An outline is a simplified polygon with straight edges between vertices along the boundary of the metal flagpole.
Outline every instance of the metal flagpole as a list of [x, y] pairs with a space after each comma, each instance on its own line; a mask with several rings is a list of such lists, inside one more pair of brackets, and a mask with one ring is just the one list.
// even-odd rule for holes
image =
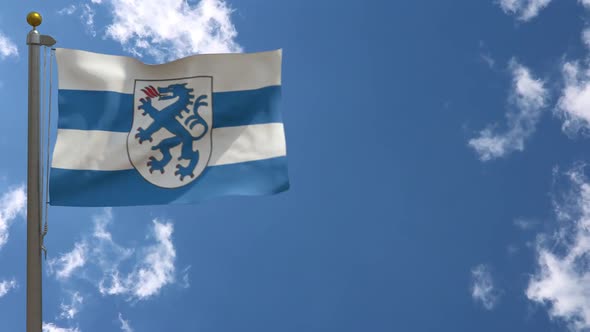
[[27, 280], [26, 291], [27, 295], [26, 308], [26, 332], [42, 332], [42, 280], [41, 257], [41, 193], [40, 170], [40, 123], [39, 119], [40, 107], [40, 46], [53, 46], [56, 42], [52, 37], [40, 34], [35, 28], [43, 22], [40, 13], [32, 12], [27, 15], [27, 22], [34, 28], [27, 34], [27, 44], [29, 48], [28, 99], [28, 147], [27, 180]]

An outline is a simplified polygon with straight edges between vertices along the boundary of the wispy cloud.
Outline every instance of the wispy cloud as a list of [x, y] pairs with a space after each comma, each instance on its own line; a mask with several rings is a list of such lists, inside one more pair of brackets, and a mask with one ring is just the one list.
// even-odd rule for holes
[[525, 295], [533, 301], [548, 305], [550, 317], [564, 320], [572, 331], [585, 331], [590, 328], [590, 184], [584, 173], [585, 165], [581, 165], [566, 173], [568, 180], [571, 184], [571, 190], [562, 197], [559, 202], [555, 202], [555, 212], [561, 222], [558, 230], [550, 237], [540, 237], [537, 246], [537, 257], [538, 271], [531, 278]]
[[[176, 252], [172, 241], [173, 227], [172, 222], [153, 220], [152, 227], [150, 234], [155, 243], [136, 249], [126, 248], [116, 243], [108, 228], [113, 219], [112, 209], [104, 209], [103, 213], [94, 217], [94, 227], [92, 235], [76, 243], [73, 250], [49, 262], [50, 274], [55, 274], [56, 278], [63, 281], [74, 275], [74, 271], [81, 269], [82, 274], [87, 267], [97, 267], [100, 272], [100, 279], [95, 281], [101, 294], [106, 295], [122, 295], [133, 299], [142, 300], [158, 294], [163, 287], [175, 281], [175, 264]], [[122, 262], [130, 260], [135, 257], [136, 259], [128, 273], [121, 268]]]
[[121, 262], [131, 258], [134, 252], [134, 248], [126, 248], [118, 244], [113, 239], [113, 237], [107, 227], [112, 223], [113, 219], [112, 209], [106, 207], [101, 214], [93, 216], [94, 224], [94, 228], [92, 233], [92, 237], [86, 240], [92, 248], [92, 253], [93, 263], [99, 267], [103, 274], [109, 274], [114, 270], [116, 270]]
[[26, 195], [24, 185], [10, 190], [2, 195], [0, 199], [0, 250], [5, 245], [8, 240], [10, 226], [17, 216], [24, 215], [26, 207]]
[[[580, 133], [586, 134], [590, 134], [590, 55], [586, 55], [585, 59], [577, 61], [567, 61], [562, 64], [563, 88], [555, 109], [557, 114], [563, 119], [562, 130], [569, 136], [574, 136]], [[581, 34], [581, 40], [590, 52], [590, 27], [586, 27]], [[590, 9], [590, 0], [579, 0], [587, 9]]]
[[66, 328], [60, 327], [56, 325], [53, 323], [46, 323], [44, 322], [42, 326], [42, 328], [43, 332], [80, 332], [80, 331], [77, 327], [75, 328]]
[[76, 315], [80, 312], [81, 307], [83, 303], [83, 298], [79, 292], [73, 292], [71, 298], [70, 303], [66, 304], [62, 302], [60, 306], [61, 312], [59, 318], [70, 320], [74, 319]]
[[498, 302], [499, 298], [499, 292], [495, 287], [489, 266], [482, 264], [475, 266], [471, 271], [472, 281], [471, 292], [472, 298], [477, 302], [481, 303], [485, 309], [492, 310]]
[[508, 254], [512, 256], [513, 255], [514, 255], [520, 251], [520, 248], [518, 246], [514, 245], [508, 245], [506, 248]]
[[95, 29], [95, 22], [94, 18], [95, 14], [95, 10], [89, 5], [88, 4], [84, 4], [80, 6], [80, 20], [85, 24], [87, 32], [92, 36], [96, 36], [97, 33]]
[[86, 264], [88, 253], [87, 254], [88, 249], [86, 243], [82, 242], [77, 242], [75, 245], [73, 250], [58, 257], [50, 259], [48, 262], [49, 273], [51, 274], [55, 273], [56, 277], [63, 280], [67, 279], [78, 269], [82, 268]]
[[585, 46], [590, 49], [590, 28], [585, 28], [582, 33], [582, 40]]
[[551, 0], [499, 0], [498, 3], [504, 12], [511, 15], [516, 15], [518, 19], [524, 21], [528, 21], [533, 18], [537, 16], [541, 10], [548, 6]]
[[[72, 4], [71, 5], [63, 8], [57, 11], [58, 14], [63, 15], [76, 15], [85, 26], [87, 33], [94, 37], [97, 33], [95, 27], [95, 22], [94, 18], [96, 13], [93, 7], [89, 4], [82, 4], [78, 5]], [[91, 1], [94, 3], [101, 3], [99, 2]]]
[[18, 56], [18, 49], [15, 43], [11, 40], [4, 34], [0, 31], [0, 60], [2, 60], [8, 57], [14, 57]]
[[75, 271], [81, 271], [85, 266], [90, 265], [97, 266], [104, 271], [108, 271], [113, 266], [130, 257], [134, 250], [124, 248], [116, 244], [112, 239], [112, 235], [107, 231], [107, 227], [111, 222], [113, 217], [111, 208], [105, 208], [101, 214], [93, 216], [94, 229], [90, 237], [86, 237], [74, 244], [74, 248], [70, 251], [48, 261], [48, 271], [50, 275], [55, 274], [56, 278], [63, 281], [73, 276]]
[[564, 119], [562, 128], [567, 135], [574, 135], [580, 132], [587, 132], [590, 128], [590, 75], [587, 69], [577, 62], [566, 62], [562, 68], [564, 80], [564, 87], [562, 91], [561, 96], [557, 104], [557, 112]]
[[146, 248], [143, 252], [143, 259], [134, 267], [133, 271], [126, 275], [121, 276], [119, 269], [114, 269], [109, 276], [101, 281], [100, 286], [100, 292], [103, 294], [115, 295], [122, 294], [130, 295], [138, 299], [145, 299], [157, 294], [162, 287], [175, 281], [175, 268], [174, 264], [176, 253], [172, 240], [173, 227], [171, 223], [153, 220], [153, 235], [156, 243]]
[[4, 296], [10, 292], [12, 290], [18, 287], [18, 285], [15, 279], [11, 279], [13, 280], [8, 280], [0, 281], [0, 298]]
[[480, 53], [480, 58], [490, 69], [494, 69], [496, 63], [495, 61], [490, 54], [486, 53]]
[[518, 218], [513, 221], [514, 225], [522, 230], [530, 230], [537, 226], [540, 222], [538, 220], [522, 218]]
[[510, 66], [512, 72], [513, 78], [512, 90], [509, 99], [510, 105], [516, 110], [507, 112], [508, 128], [505, 132], [499, 133], [491, 126], [481, 131], [479, 137], [469, 140], [468, 145], [472, 147], [478, 153], [480, 160], [487, 161], [504, 156], [514, 151], [523, 151], [526, 139], [530, 137], [534, 132], [542, 111], [546, 105], [548, 93], [542, 80], [534, 78], [528, 69], [512, 59]]
[[59, 10], [58, 11], [57, 13], [61, 15], [71, 15], [75, 13], [77, 9], [77, 6], [74, 4], [72, 4]]
[[130, 325], [129, 321], [124, 319], [123, 318], [121, 313], [119, 313], [118, 316], [119, 321], [121, 325], [121, 331], [124, 332], [133, 332], [133, 330]]
[[490, 69], [494, 69], [496, 64], [496, 61], [492, 56], [486, 44], [483, 40], [479, 40], [479, 56], [481, 61], [487, 65]]
[[182, 276], [180, 286], [183, 288], [189, 288], [190, 286], [189, 275], [189, 271], [191, 268], [191, 266], [189, 265], [182, 270], [181, 274]]
[[236, 43], [237, 31], [231, 20], [231, 15], [233, 11], [224, 0], [202, 0], [195, 4], [182, 0], [91, 0], [94, 5], [107, 6], [112, 14], [112, 22], [106, 26], [106, 36], [120, 43], [127, 51], [136, 56], [151, 55], [158, 61], [170, 60], [198, 53], [218, 53], [241, 52], [242, 48]]

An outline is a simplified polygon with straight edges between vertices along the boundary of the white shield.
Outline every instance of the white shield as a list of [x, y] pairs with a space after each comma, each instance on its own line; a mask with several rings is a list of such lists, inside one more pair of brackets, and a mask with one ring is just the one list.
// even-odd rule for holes
[[213, 116], [212, 93], [213, 78], [209, 76], [194, 77], [165, 80], [136, 80], [134, 89], [133, 124], [127, 139], [127, 148], [130, 161], [137, 171], [148, 181], [157, 186], [165, 188], [175, 188], [183, 186], [197, 179], [206, 167], [211, 156]]

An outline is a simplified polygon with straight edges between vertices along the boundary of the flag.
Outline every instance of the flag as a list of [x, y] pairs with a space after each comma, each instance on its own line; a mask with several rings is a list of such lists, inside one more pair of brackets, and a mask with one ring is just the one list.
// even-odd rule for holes
[[282, 117], [278, 105], [281, 94], [281, 50], [261, 53], [198, 55], [159, 65], [147, 65], [134, 58], [108, 55], [68, 49], [56, 49], [58, 71], [58, 129], [51, 167], [49, 189], [51, 206], [117, 206], [192, 203], [215, 197], [229, 195], [258, 195], [278, 193], [288, 189], [286, 147]]

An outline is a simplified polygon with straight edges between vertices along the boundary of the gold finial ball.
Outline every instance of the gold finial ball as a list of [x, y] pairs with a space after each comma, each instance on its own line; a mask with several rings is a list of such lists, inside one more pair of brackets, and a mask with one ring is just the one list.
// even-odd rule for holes
[[31, 26], [35, 27], [39, 26], [42, 22], [42, 16], [37, 12], [30, 12], [27, 16], [27, 21]]

